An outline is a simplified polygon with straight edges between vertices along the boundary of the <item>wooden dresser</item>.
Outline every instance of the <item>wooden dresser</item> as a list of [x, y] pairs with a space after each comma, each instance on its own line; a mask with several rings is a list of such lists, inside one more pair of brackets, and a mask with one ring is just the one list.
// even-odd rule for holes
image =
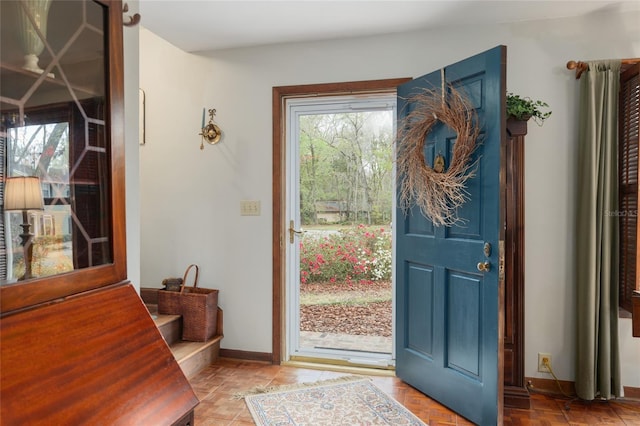
[[[2, 117], [0, 132], [3, 146], [2, 193], [8, 176], [38, 176], [43, 193], [44, 210], [11, 213], [2, 205], [3, 228], [14, 233], [24, 216], [30, 219], [33, 237], [33, 276], [23, 273], [28, 245], [9, 237], [0, 248], [2, 264], [0, 280], [0, 425], [76, 425], [80, 424], [139, 425], [192, 425], [197, 398], [133, 286], [127, 279], [125, 230], [123, 25], [122, 4], [119, 0], [52, 1], [48, 2], [0, 2], [2, 48], [0, 52], [0, 104]], [[37, 55], [42, 72], [25, 69], [24, 57], [29, 51]]]

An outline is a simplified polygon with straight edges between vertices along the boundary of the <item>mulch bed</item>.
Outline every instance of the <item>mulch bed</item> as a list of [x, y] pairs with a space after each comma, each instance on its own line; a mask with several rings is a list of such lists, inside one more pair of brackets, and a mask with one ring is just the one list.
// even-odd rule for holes
[[[301, 305], [301, 331], [307, 331], [359, 335], [373, 335], [389, 337], [392, 332], [392, 308], [391, 301], [375, 302], [360, 305], [340, 304], [316, 305]], [[354, 295], [370, 292], [390, 291], [391, 286], [390, 282], [382, 283], [375, 282], [371, 284], [354, 283], [350, 285], [326, 283], [320, 284], [301, 284], [301, 293], [307, 292], [320, 293], [326, 292], [337, 293], [347, 292]]]

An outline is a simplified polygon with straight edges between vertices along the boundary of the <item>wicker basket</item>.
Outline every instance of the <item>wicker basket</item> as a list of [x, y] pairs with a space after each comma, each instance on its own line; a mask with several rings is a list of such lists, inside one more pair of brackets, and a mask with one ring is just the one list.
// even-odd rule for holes
[[195, 287], [183, 287], [181, 295], [181, 306], [183, 318], [183, 323], [182, 340], [191, 341], [204, 341], [208, 340], [215, 335], [217, 324], [218, 290], [199, 288]]
[[180, 293], [176, 291], [158, 290], [158, 302], [157, 300], [158, 308], [158, 313], [165, 315], [180, 315], [180, 301], [179, 297]]
[[[218, 294], [219, 290], [215, 289], [210, 289], [198, 288], [199, 268], [197, 265], [193, 264], [188, 266], [185, 272], [181, 287], [179, 292], [158, 290], [158, 311], [160, 314], [177, 315], [182, 315], [183, 319], [183, 323], [182, 340], [193, 341], [204, 341], [208, 340], [215, 335], [217, 324], [217, 314]], [[195, 274], [193, 287], [187, 287], [186, 284], [189, 273], [192, 268], [195, 268]]]

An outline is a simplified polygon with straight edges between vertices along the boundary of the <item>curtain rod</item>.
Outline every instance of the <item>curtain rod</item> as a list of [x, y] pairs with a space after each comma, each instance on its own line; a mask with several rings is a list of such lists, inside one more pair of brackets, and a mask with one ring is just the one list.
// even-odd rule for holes
[[[580, 61], [574, 61], [572, 60], [567, 62], [566, 68], [570, 70], [576, 69], [576, 79], [579, 79], [582, 73], [588, 69], [588, 63]], [[625, 59], [621, 59], [621, 64], [632, 64], [640, 62], [640, 58], [629, 58]]]

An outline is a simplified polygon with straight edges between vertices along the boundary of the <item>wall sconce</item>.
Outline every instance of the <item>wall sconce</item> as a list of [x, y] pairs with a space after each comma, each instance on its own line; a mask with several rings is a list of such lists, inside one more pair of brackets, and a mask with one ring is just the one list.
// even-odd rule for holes
[[22, 211], [23, 223], [20, 225], [24, 232], [20, 234], [25, 266], [25, 274], [18, 280], [26, 280], [32, 278], [32, 271], [31, 267], [33, 251], [32, 240], [33, 236], [30, 232], [30, 225], [28, 219], [28, 210], [44, 210], [44, 206], [40, 178], [33, 176], [25, 177], [10, 177], [6, 178], [4, 202], [4, 209], [7, 211]]
[[220, 141], [221, 137], [221, 129], [217, 125], [213, 123], [213, 119], [216, 113], [216, 109], [208, 109], [209, 117], [209, 122], [205, 127], [205, 110], [203, 107], [202, 121], [202, 125], [201, 132], [199, 133], [202, 137], [200, 149], [203, 150], [204, 148], [204, 141], [206, 140], [209, 144], [214, 145]]

